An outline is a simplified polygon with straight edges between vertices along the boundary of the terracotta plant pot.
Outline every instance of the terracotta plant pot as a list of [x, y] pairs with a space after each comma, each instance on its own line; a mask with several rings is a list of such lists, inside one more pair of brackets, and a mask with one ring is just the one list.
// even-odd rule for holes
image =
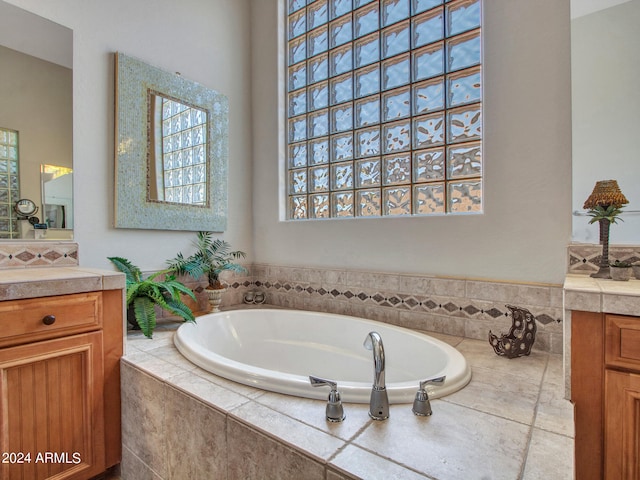
[[210, 305], [211, 305], [211, 312], [219, 312], [223, 294], [226, 292], [226, 288], [218, 289], [208, 289], [204, 289], [207, 293]]

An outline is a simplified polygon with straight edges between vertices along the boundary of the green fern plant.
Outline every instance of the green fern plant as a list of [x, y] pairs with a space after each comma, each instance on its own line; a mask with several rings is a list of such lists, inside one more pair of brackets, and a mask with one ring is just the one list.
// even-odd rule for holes
[[223, 288], [218, 276], [224, 271], [230, 270], [238, 273], [246, 273], [246, 269], [234, 261], [247, 256], [243, 251], [231, 251], [231, 247], [229, 243], [223, 240], [212, 238], [212, 232], [200, 231], [197, 235], [194, 245], [196, 249], [195, 253], [186, 258], [180, 251], [174, 259], [168, 261], [168, 269], [173, 272], [180, 274], [187, 274], [196, 279], [206, 274], [208, 281], [207, 289], [219, 289]]
[[[180, 295], [184, 293], [196, 301], [194, 293], [180, 281], [176, 280], [176, 276], [168, 269], [155, 273], [144, 279], [139, 267], [132, 264], [128, 259], [121, 257], [107, 257], [119, 270], [124, 273], [126, 278], [126, 298], [127, 308], [133, 308], [135, 319], [144, 335], [151, 339], [156, 325], [156, 313], [154, 308], [155, 304], [187, 321], [195, 321], [192, 310], [182, 301]], [[155, 280], [160, 276], [164, 276], [162, 280]]]

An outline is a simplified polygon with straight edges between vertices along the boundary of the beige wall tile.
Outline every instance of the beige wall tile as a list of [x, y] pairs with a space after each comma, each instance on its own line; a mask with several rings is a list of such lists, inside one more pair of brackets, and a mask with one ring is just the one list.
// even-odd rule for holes
[[36, 241], [24, 242], [16, 241], [18, 242], [2, 242], [0, 245], [0, 269], [43, 267], [54, 267], [77, 266], [79, 262], [78, 259], [78, 244], [71, 242], [40, 242]]
[[433, 280], [431, 277], [417, 276], [413, 276], [401, 275], [399, 278], [399, 291], [404, 293], [415, 294], [425, 294], [433, 290]]
[[143, 480], [162, 480], [162, 478], [155, 473], [151, 468], [142, 461], [127, 447], [123, 447], [122, 452], [121, 469], [120, 478], [124, 480], [128, 479]]
[[602, 312], [601, 298], [600, 293], [592, 292], [570, 291], [565, 291], [564, 296], [565, 307], [572, 310], [595, 312]]
[[[227, 470], [226, 414], [218, 412], [202, 403], [171, 387], [167, 387], [166, 392], [165, 423], [166, 445], [167, 479], [225, 479]], [[197, 426], [199, 428], [190, 428], [186, 426]]]
[[618, 295], [604, 293], [602, 296], [602, 311], [607, 312], [615, 312], [619, 314], [626, 315], [640, 316], [639, 299], [637, 296]]
[[121, 366], [122, 404], [122, 433], [123, 445], [144, 464], [152, 466], [154, 471], [161, 477], [166, 477], [167, 471], [166, 443], [167, 437], [164, 423], [165, 415], [165, 385], [160, 381], [123, 362]]
[[466, 280], [454, 279], [434, 278], [432, 281], [432, 289], [431, 293], [435, 295], [441, 295], [455, 297], [465, 297], [466, 293]]
[[281, 480], [298, 480], [302, 478], [306, 480], [324, 480], [325, 474], [323, 464], [313, 460], [250, 428], [245, 424], [233, 419], [229, 419], [227, 428], [228, 450], [228, 480], [266, 479], [271, 478]]

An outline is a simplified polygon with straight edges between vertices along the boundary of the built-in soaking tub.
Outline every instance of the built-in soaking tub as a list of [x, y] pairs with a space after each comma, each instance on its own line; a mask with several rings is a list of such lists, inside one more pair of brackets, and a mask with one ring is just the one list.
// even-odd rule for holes
[[212, 373], [243, 384], [281, 393], [316, 399], [327, 399], [328, 389], [311, 387], [308, 376], [312, 375], [336, 381], [344, 402], [369, 403], [374, 374], [373, 355], [362, 345], [369, 332], [376, 331], [382, 338], [385, 354], [387, 391], [391, 403], [412, 403], [421, 380], [447, 375], [444, 385], [429, 387], [430, 397], [441, 397], [463, 388], [471, 379], [471, 370], [462, 354], [450, 345], [429, 336], [407, 329], [369, 320], [348, 316], [306, 311], [269, 309], [246, 309], [208, 314], [197, 318], [197, 323], [186, 323], [179, 327], [174, 338], [175, 347], [190, 361]]

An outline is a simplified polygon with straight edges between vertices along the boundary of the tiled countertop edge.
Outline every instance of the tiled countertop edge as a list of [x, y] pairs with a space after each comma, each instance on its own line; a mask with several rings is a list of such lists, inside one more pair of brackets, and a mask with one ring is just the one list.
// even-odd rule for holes
[[33, 298], [105, 290], [121, 289], [125, 288], [125, 275], [119, 272], [83, 267], [46, 267], [42, 268], [13, 269], [2, 271], [0, 278], [0, 301]]
[[640, 315], [640, 280], [634, 279], [625, 282], [606, 279], [599, 279], [584, 275], [570, 274], [565, 278], [564, 289], [564, 310], [599, 312], [627, 315]]

